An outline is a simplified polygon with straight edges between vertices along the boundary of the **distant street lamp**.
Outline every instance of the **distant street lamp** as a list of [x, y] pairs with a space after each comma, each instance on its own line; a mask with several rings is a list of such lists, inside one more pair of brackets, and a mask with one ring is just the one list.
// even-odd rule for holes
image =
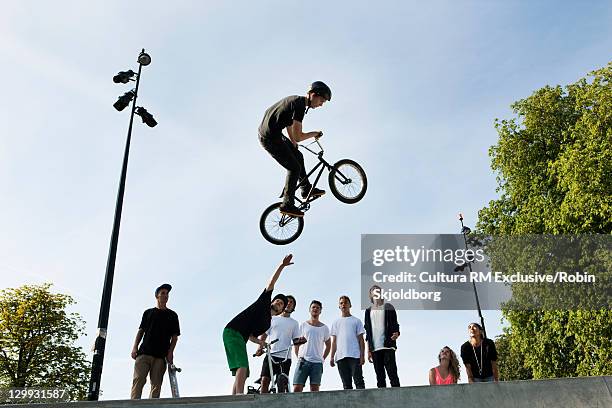
[[90, 381], [88, 391], [88, 400], [95, 401], [99, 399], [100, 383], [103, 365], [113, 280], [124, 194], [134, 114], [138, 114], [149, 127], [154, 127], [157, 123], [151, 114], [145, 109], [136, 105], [142, 67], [151, 64], [151, 58], [143, 48], [137, 59], [139, 65], [137, 74], [131, 70], [120, 72], [112, 78], [115, 83], [127, 83], [131, 81], [136, 82], [135, 88], [122, 95], [113, 105], [117, 111], [123, 111], [132, 101], [132, 107], [122, 167], [116, 205], [114, 220], [108, 257], [96, 336]]

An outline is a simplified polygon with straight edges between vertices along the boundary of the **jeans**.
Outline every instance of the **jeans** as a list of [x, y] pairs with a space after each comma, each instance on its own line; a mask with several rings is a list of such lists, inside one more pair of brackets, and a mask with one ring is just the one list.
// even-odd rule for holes
[[386, 387], [385, 369], [389, 378], [391, 387], [399, 387], [400, 384], [397, 372], [395, 353], [395, 349], [382, 349], [373, 352], [372, 354], [374, 367], [376, 374], [378, 388], [382, 388]]
[[364, 389], [365, 385], [362, 371], [362, 367], [360, 363], [360, 359], [358, 358], [346, 357], [336, 362], [338, 369], [343, 385], [343, 389], [352, 389], [352, 383], [354, 379], [356, 389]]
[[[283, 194], [283, 205], [293, 205], [296, 188], [299, 180], [307, 178], [304, 166], [304, 157], [297, 147], [293, 146], [292, 142], [287, 138], [281, 134], [275, 135], [259, 135], [259, 139], [262, 146], [277, 162], [287, 170], [287, 174]], [[311, 186], [307, 181], [303, 188]]]
[[301, 358], [298, 363], [294, 375], [293, 385], [305, 385], [307, 379], [310, 378], [310, 385], [320, 385], [323, 371], [323, 363], [311, 362]]

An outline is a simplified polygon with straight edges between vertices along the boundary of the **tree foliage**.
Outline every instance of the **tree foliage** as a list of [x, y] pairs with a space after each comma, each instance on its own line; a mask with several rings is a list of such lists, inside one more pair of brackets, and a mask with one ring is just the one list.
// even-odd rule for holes
[[83, 399], [87, 390], [89, 365], [81, 348], [74, 345], [79, 336], [84, 334], [84, 322], [77, 313], [67, 313], [66, 308], [75, 302], [69, 295], [50, 293], [50, 283], [41, 285], [26, 285], [13, 289], [0, 290], [0, 387], [41, 387], [66, 389], [70, 394], [72, 399]]
[[[493, 170], [497, 173], [499, 198], [492, 201], [479, 212], [478, 230], [482, 233], [498, 235], [542, 234], [612, 234], [612, 62], [605, 67], [592, 72], [585, 78], [563, 88], [546, 86], [512, 105], [516, 118], [496, 120], [495, 126], [499, 136], [498, 143], [489, 150]], [[509, 325], [498, 339], [500, 346], [500, 374], [503, 379], [524, 379], [612, 374], [612, 312], [609, 307], [597, 310], [555, 310], [539, 311], [502, 309], [503, 314]]]

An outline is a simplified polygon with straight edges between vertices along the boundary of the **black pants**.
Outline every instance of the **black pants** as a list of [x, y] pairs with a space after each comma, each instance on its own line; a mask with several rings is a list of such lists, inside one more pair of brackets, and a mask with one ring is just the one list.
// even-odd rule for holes
[[[278, 388], [277, 392], [289, 392], [288, 388], [289, 382], [288, 378], [291, 364], [291, 360], [289, 359], [283, 362], [284, 358], [278, 358], [273, 356], [272, 359], [274, 363], [272, 366], [273, 368], [273, 374], [277, 375], [281, 373], [285, 374], [287, 377], [282, 376], [278, 377]], [[269, 370], [268, 357], [266, 356], [263, 362], [262, 369], [260, 377], [268, 377], [270, 380], [270, 388], [276, 386], [272, 382], [272, 377]]]
[[385, 369], [392, 387], [399, 387], [400, 385], [397, 370], [395, 354], [395, 350], [391, 349], [382, 349], [372, 353], [374, 368], [376, 373], [377, 381], [377, 387], [382, 388], [386, 387]]
[[[283, 194], [283, 204], [293, 204], [298, 180], [307, 178], [304, 166], [304, 157], [297, 147], [293, 146], [292, 142], [282, 134], [276, 134], [274, 135], [260, 135], [259, 139], [262, 146], [273, 158], [287, 170], [287, 174]], [[307, 180], [302, 188], [303, 189], [311, 187]]]
[[352, 384], [354, 379], [356, 389], [364, 389], [365, 385], [362, 371], [362, 367], [360, 363], [360, 359], [347, 357], [336, 362], [338, 369], [343, 385], [343, 389], [353, 389]]

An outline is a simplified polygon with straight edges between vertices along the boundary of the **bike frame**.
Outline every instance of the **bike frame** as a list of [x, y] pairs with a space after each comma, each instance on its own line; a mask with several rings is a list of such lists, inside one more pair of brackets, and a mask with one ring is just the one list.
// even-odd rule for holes
[[[300, 206], [303, 206], [309, 202], [311, 193], [318, 183], [324, 170], [326, 169], [330, 172], [334, 167], [330, 164], [323, 158], [324, 150], [322, 146], [316, 138], [315, 141], [307, 145], [297, 145], [307, 150], [318, 158], [319, 162], [311, 170], [307, 175], [308, 176], [297, 184], [296, 191], [304, 184], [306, 180], [320, 168], [316, 178], [306, 199], [300, 199], [297, 195], [294, 197], [300, 204]], [[348, 184], [352, 181], [348, 177], [344, 176], [341, 172], [337, 171], [337, 176], [339, 175], [338, 179], [344, 184]], [[319, 153], [307, 147], [315, 143], [318, 145], [320, 150]]]
[[285, 350], [276, 351], [278, 353], [283, 351], [287, 352], [284, 359], [278, 362], [273, 362], [271, 353], [268, 346], [266, 353], [268, 358], [269, 370], [271, 377], [272, 375], [271, 382], [271, 386], [270, 391], [273, 387], [277, 393], [280, 393], [280, 384], [278, 383], [279, 377], [284, 376], [287, 380], [287, 392], [289, 392], [289, 377], [287, 374], [283, 373], [281, 369], [279, 374], [274, 374], [273, 365], [280, 365], [288, 360], [291, 352], [291, 347]]
[[289, 393], [289, 376], [282, 372], [282, 368], [280, 371], [280, 374], [274, 374], [273, 365], [280, 365], [288, 360], [291, 352], [292, 347], [283, 350], [275, 351], [278, 353], [286, 351], [286, 354], [284, 359], [278, 362], [273, 362], [272, 358], [272, 354], [270, 349], [272, 344], [279, 340], [278, 339], [266, 344], [265, 349], [265, 353], [268, 359], [269, 372], [271, 376], [270, 386], [269, 390], [275, 389], [277, 393], [280, 391], [278, 381], [281, 376], [286, 377], [287, 381], [287, 390]]
[[[319, 169], [317, 176], [306, 198], [302, 199], [296, 194], [294, 198], [299, 204], [298, 208], [302, 211], [307, 211], [310, 207], [311, 195], [313, 190], [317, 185], [325, 168], [330, 172], [334, 167], [323, 158], [324, 150], [317, 138], [316, 140], [308, 145], [297, 145], [318, 157], [319, 162], [307, 173], [307, 177], [299, 182], [296, 187], [296, 191], [304, 184], [307, 179]], [[335, 176], [342, 184], [348, 184], [353, 181], [338, 170], [337, 169]], [[282, 214], [281, 218], [279, 222], [280, 226], [284, 226], [296, 217], [290, 215]], [[320, 151], [316, 152], [308, 147], [316, 143], [319, 147]]]

